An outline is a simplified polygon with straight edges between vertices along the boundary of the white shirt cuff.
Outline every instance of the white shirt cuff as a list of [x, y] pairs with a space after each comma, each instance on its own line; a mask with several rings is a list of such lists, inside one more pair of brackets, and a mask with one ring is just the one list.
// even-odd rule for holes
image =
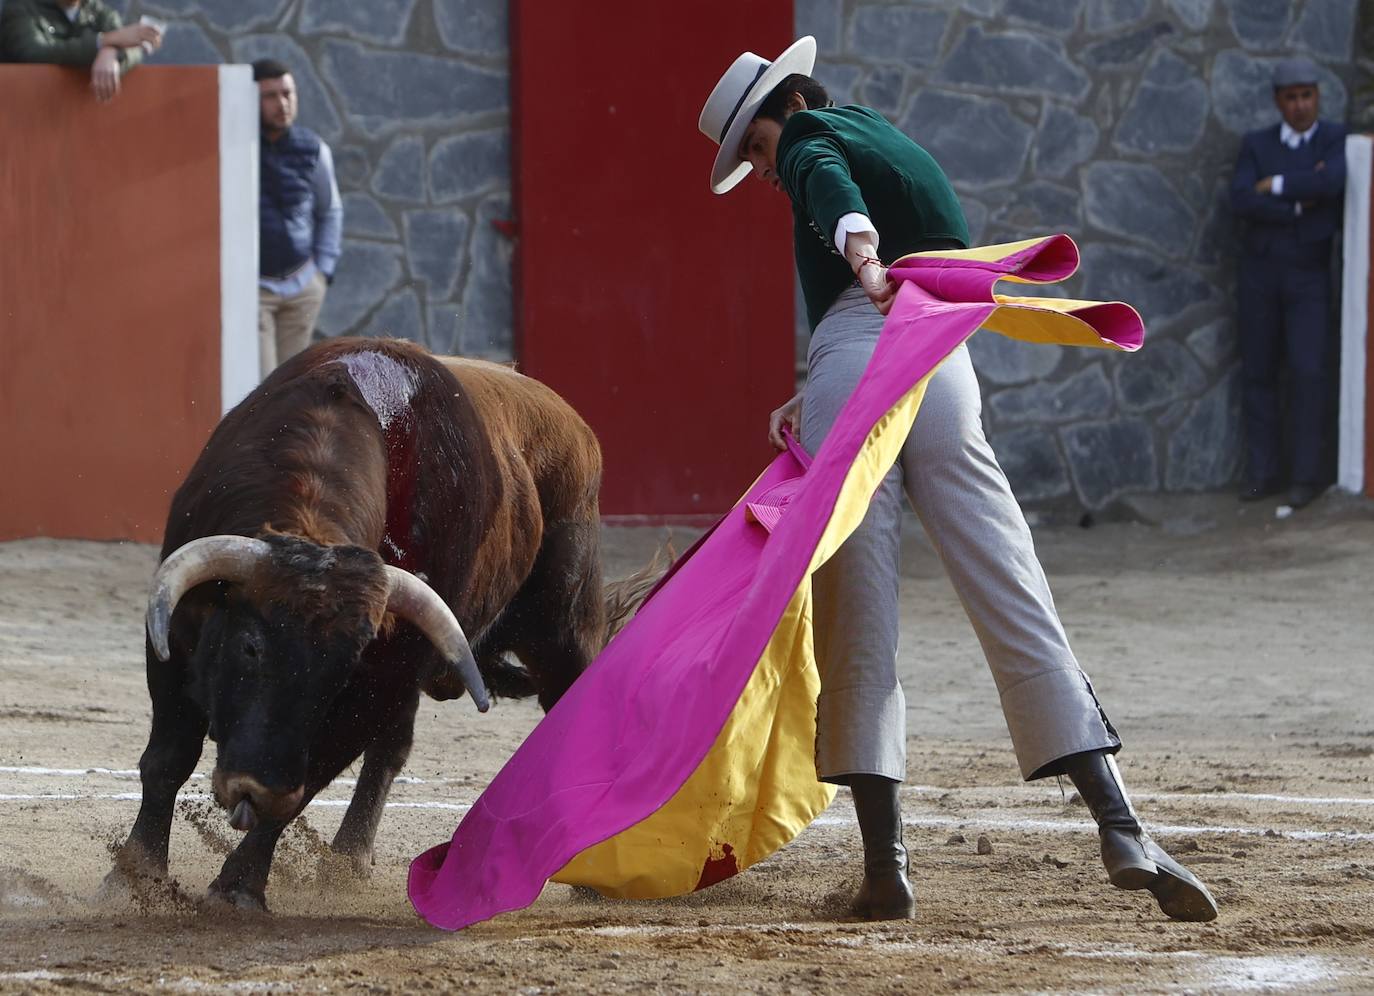
[[851, 234], [867, 234], [871, 235], [875, 252], [878, 248], [879, 237], [873, 224], [867, 216], [856, 212], [851, 212], [842, 216], [838, 221], [834, 239], [835, 245], [843, 257], [845, 253], [847, 237]]
[[1283, 192], [1283, 175], [1279, 174], [1272, 177], [1270, 193], [1276, 196], [1281, 196]]

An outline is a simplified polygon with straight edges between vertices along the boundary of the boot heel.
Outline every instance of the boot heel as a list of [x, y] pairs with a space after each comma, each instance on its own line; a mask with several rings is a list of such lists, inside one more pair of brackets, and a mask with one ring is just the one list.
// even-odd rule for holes
[[1135, 833], [1115, 828], [1105, 827], [1100, 830], [1100, 854], [1112, 885], [1123, 890], [1137, 890], [1149, 888], [1158, 877], [1159, 868]]
[[1115, 887], [1123, 890], [1132, 891], [1150, 888], [1155, 882], [1159, 876], [1157, 867], [1152, 862], [1149, 866], [1137, 865], [1111, 869], [1109, 873], [1109, 881]]

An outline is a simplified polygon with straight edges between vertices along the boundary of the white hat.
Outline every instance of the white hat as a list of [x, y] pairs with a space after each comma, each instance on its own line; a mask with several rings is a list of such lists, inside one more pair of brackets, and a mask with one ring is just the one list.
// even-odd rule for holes
[[810, 74], [815, 62], [816, 44], [813, 36], [804, 36], [796, 41], [771, 63], [750, 52], [740, 55], [716, 84], [701, 111], [698, 129], [720, 146], [711, 173], [711, 190], [721, 195], [739, 183], [750, 170], [750, 165], [740, 160], [739, 147], [745, 131], [757, 112], [759, 106], [776, 85], [793, 73]]

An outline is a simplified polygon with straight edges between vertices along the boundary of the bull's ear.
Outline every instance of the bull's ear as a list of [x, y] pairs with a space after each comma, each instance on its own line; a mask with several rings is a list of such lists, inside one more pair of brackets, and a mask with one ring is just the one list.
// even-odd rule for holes
[[[174, 624], [168, 630], [169, 661], [188, 664], [196, 652], [200, 641], [204, 636], [207, 624], [215, 612], [222, 610], [228, 592], [233, 591], [234, 587], [226, 584], [215, 587], [221, 590], [213, 591], [212, 600], [184, 599], [179, 604]], [[147, 639], [151, 649], [152, 637], [148, 634]]]
[[172, 616], [182, 596], [197, 585], [213, 580], [243, 582], [251, 578], [258, 565], [270, 558], [270, 546], [261, 540], [237, 535], [214, 535], [190, 541], [168, 555], [155, 573], [150, 589], [145, 621], [149, 642], [160, 660], [167, 661], [170, 655], [168, 637]]
[[466, 693], [466, 686], [456, 665], [448, 661], [441, 655], [436, 655], [437, 666], [424, 681], [421, 687], [425, 694], [438, 701], [446, 701], [459, 698]]
[[[414, 575], [393, 566], [388, 565], [385, 569], [391, 583], [387, 606], [388, 611], [416, 626], [456, 671], [478, 710], [485, 713], [489, 706], [489, 695], [467, 638], [451, 610], [435, 591]], [[446, 674], [443, 682], [448, 683], [449, 679]]]
[[349, 629], [343, 636], [344, 648], [348, 653], [349, 658], [354, 661], [358, 660], [369, 645], [376, 638], [377, 628], [371, 624], [370, 619], [363, 619], [356, 626]]

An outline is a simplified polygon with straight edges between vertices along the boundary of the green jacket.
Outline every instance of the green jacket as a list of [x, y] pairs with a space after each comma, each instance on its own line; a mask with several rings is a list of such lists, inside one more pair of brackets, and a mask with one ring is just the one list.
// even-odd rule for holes
[[[70, 22], [57, 0], [5, 0], [0, 13], [0, 62], [47, 63], [76, 66], [90, 66], [98, 53], [98, 34], [122, 27], [120, 15], [99, 0], [82, 0], [75, 20]], [[119, 49], [119, 61], [126, 71], [143, 59], [141, 47]]]
[[836, 298], [856, 280], [833, 239], [839, 219], [850, 211], [867, 215], [880, 235], [879, 254], [885, 264], [911, 252], [937, 248], [968, 247], [969, 235], [963, 212], [951, 185], [933, 157], [871, 108], [852, 105], [794, 113], [785, 123], [775, 154], [780, 178], [793, 204], [794, 252], [812, 330]]

